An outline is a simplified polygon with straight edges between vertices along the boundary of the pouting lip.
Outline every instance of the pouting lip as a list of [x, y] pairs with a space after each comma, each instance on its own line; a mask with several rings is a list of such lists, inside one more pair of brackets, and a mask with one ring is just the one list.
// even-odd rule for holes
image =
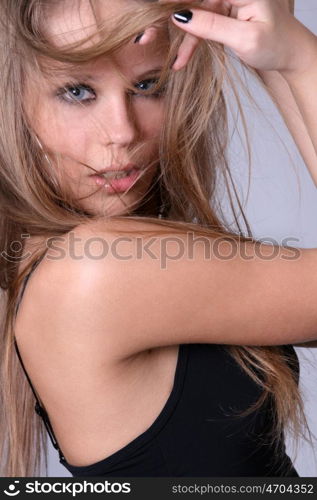
[[141, 168], [136, 165], [131, 163], [128, 164], [124, 166], [119, 166], [111, 165], [110, 167], [99, 170], [92, 174], [90, 175], [101, 175], [108, 172], [119, 172], [132, 170], [133, 168], [137, 169]]

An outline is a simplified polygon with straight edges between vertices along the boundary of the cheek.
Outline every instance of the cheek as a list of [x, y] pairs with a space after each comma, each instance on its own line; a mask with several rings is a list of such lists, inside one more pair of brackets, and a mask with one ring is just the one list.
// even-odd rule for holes
[[65, 154], [71, 156], [78, 154], [81, 150], [85, 150], [87, 142], [89, 142], [89, 135], [82, 123], [82, 119], [78, 120], [70, 119], [68, 113], [61, 113], [49, 106], [45, 107], [43, 106], [40, 113], [37, 114], [37, 120], [35, 124], [35, 130], [45, 146], [51, 150], [61, 154]]
[[[67, 183], [71, 179], [77, 178], [85, 174], [86, 169], [78, 162], [87, 162], [87, 156], [91, 142], [91, 132], [89, 128], [84, 126], [82, 118], [77, 120], [71, 119], [63, 113], [53, 110], [49, 107], [43, 108], [37, 115], [37, 119], [34, 128], [43, 145], [45, 150], [53, 153], [51, 160], [62, 183]], [[54, 151], [57, 155], [56, 160], [56, 165], [54, 160]], [[84, 123], [88, 124], [88, 120]]]
[[164, 99], [140, 98], [135, 107], [135, 111], [138, 121], [139, 127], [142, 132], [143, 137], [148, 138], [153, 138], [160, 135], [161, 130], [163, 125], [164, 117]]

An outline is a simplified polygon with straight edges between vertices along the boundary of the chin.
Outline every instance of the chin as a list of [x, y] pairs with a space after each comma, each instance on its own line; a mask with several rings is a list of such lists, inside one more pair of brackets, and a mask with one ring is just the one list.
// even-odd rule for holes
[[120, 194], [108, 195], [106, 200], [99, 195], [97, 192], [96, 194], [86, 199], [81, 201], [81, 206], [85, 209], [91, 212], [97, 216], [121, 216], [130, 215], [134, 211], [135, 211], [140, 204], [140, 200], [131, 194], [125, 195], [121, 193]]

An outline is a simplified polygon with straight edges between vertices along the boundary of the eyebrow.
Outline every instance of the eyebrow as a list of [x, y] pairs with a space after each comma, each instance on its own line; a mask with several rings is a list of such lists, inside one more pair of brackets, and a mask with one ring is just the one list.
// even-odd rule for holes
[[156, 74], [162, 71], [163, 67], [159, 67], [157, 68], [153, 68], [146, 71], [139, 75], [138, 76], [137, 78], [140, 79], [144, 78], [149, 75], [152, 74]]
[[[62, 78], [70, 78], [80, 80], [87, 80], [95, 82], [101, 81], [102, 77], [86, 73], [83, 73], [76, 69], [74, 70], [70, 70], [58, 73], [58, 76]], [[156, 74], [162, 71], [162, 67], [158, 67], [156, 68], [152, 68], [136, 76], [136, 79], [140, 80], [145, 77], [154, 74]]]
[[100, 78], [90, 74], [83, 73], [77, 70], [67, 70], [69, 71], [64, 71], [58, 72], [58, 76], [61, 78], [67, 78], [87, 80], [96, 81], [100, 80]]

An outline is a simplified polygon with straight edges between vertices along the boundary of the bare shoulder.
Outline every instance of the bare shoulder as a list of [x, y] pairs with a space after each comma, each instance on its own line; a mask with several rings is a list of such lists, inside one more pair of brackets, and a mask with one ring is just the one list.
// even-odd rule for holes
[[[97, 220], [78, 226], [68, 233], [52, 240], [44, 258], [30, 278], [20, 308], [16, 327], [17, 335], [23, 343], [23, 332], [28, 332], [28, 339], [52, 354], [63, 353], [70, 356], [70, 363], [76, 350], [85, 357], [86, 362], [115, 364], [153, 348], [177, 345], [186, 338], [190, 341], [183, 326], [190, 318], [190, 295], [185, 291], [186, 267], [181, 258], [174, 262], [172, 269], [168, 270], [166, 261], [161, 262], [162, 237], [152, 237], [159, 227], [151, 222], [117, 219], [113, 221]], [[175, 235], [172, 229], [160, 226], [164, 234]], [[174, 239], [169, 249], [173, 254], [177, 244]]]
[[106, 334], [103, 338], [102, 346], [96, 343], [97, 337], [93, 332], [96, 325], [96, 317], [99, 313], [96, 298], [97, 284], [102, 278], [107, 282], [109, 278], [107, 271], [112, 266], [107, 266], [107, 261], [101, 248], [114, 239], [114, 235], [108, 227], [98, 221], [88, 223], [78, 226], [65, 235], [50, 239], [46, 254], [29, 279], [19, 309], [15, 325], [15, 334], [19, 344], [26, 353], [27, 345], [35, 343], [40, 353], [41, 347], [52, 354], [60, 352], [67, 353], [74, 352], [79, 345], [85, 350], [86, 361], [90, 357], [96, 361], [96, 356], [105, 361], [110, 355]]
[[[22, 346], [25, 342], [23, 331], [27, 332], [28, 344], [31, 339], [39, 347], [41, 343], [48, 352], [71, 352], [75, 346], [82, 346], [87, 360], [117, 362], [127, 357], [127, 351], [120, 352], [120, 339], [116, 338], [117, 326], [110, 322], [110, 317], [122, 320], [129, 313], [128, 306], [132, 299], [126, 296], [124, 284], [133, 265], [128, 260], [134, 260], [132, 254], [137, 235], [141, 232], [155, 230], [155, 224], [145, 222], [137, 223], [129, 220], [117, 219], [113, 221], [95, 220], [78, 226], [64, 235], [51, 239], [45, 256], [30, 277], [19, 310], [15, 326], [16, 336]], [[124, 231], [132, 231], [129, 238]]]

